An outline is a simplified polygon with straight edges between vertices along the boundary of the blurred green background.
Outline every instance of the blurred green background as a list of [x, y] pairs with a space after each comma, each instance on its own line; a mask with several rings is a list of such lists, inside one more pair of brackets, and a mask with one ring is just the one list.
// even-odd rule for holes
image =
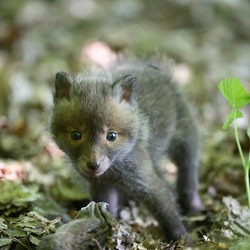
[[[59, 71], [75, 73], [94, 65], [105, 67], [119, 57], [146, 59], [152, 57], [164, 58], [168, 63], [173, 76], [183, 88], [194, 107], [202, 138], [201, 170], [200, 181], [201, 192], [204, 205], [217, 215], [223, 195], [231, 195], [238, 198], [243, 205], [246, 201], [243, 173], [234, 140], [232, 131], [222, 132], [221, 127], [230, 110], [217, 87], [221, 80], [230, 77], [238, 77], [250, 92], [250, 6], [248, 1], [242, 0], [125, 0], [1, 0], [0, 5], [0, 190], [8, 190], [4, 201], [0, 200], [0, 215], [13, 216], [38, 208], [39, 212], [46, 215], [74, 216], [76, 212], [68, 211], [68, 202], [72, 202], [75, 209], [80, 208], [87, 196], [78, 185], [68, 163], [50, 139], [47, 129], [48, 111], [52, 103], [53, 86], [55, 74]], [[244, 152], [249, 151], [249, 139], [245, 133], [249, 123], [250, 111], [249, 107], [243, 110], [245, 117], [239, 120], [240, 137]], [[203, 226], [205, 234], [209, 234], [210, 228], [224, 228], [224, 216], [220, 225], [215, 220]], [[17, 185], [9, 182], [5, 185], [2, 179], [14, 180]], [[20, 201], [23, 194], [27, 199]], [[28, 185], [27, 190], [22, 184]]]
[[191, 98], [200, 115], [200, 119], [207, 119], [212, 122], [217, 121], [223, 121], [225, 110], [224, 102], [218, 98], [217, 84], [223, 79], [232, 76], [238, 77], [249, 86], [250, 72], [250, 13], [249, 2], [242, 0], [213, 0], [209, 1], [167, 0], [158, 0], [154, 1], [146, 0], [102, 0], [60, 0], [56, 1], [12, 0], [1, 0], [0, 9], [0, 115], [6, 117], [12, 126], [19, 119], [26, 119], [30, 123], [36, 123], [37, 110], [43, 110], [46, 106], [51, 104], [51, 91], [55, 73], [62, 70], [72, 72], [82, 71], [87, 65], [100, 64], [104, 65], [118, 54], [125, 54], [132, 57], [145, 58], [151, 56], [164, 56], [172, 61], [174, 74], [180, 83], [187, 83]]

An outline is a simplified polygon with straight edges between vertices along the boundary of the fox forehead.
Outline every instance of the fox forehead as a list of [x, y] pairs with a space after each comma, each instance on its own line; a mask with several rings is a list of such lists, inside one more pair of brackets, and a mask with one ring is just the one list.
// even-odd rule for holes
[[110, 78], [94, 78], [95, 80], [90, 81], [89, 77], [76, 81], [77, 85], [75, 87], [71, 97], [72, 106], [74, 106], [76, 116], [81, 119], [87, 120], [93, 124], [102, 124], [108, 126], [113, 123], [114, 120], [119, 120], [121, 115], [129, 115], [130, 107], [128, 103], [118, 101], [114, 96], [113, 90], [112, 86], [113, 82]]
[[109, 77], [95, 77], [83, 75], [82, 74], [71, 80], [71, 86], [68, 98], [59, 98], [60, 96], [56, 99], [56, 104], [54, 110], [54, 117], [58, 126], [69, 127], [85, 131], [88, 130], [99, 132], [105, 131], [105, 128], [112, 129], [127, 130], [132, 124], [136, 120], [132, 111], [132, 106], [127, 102], [118, 98], [115, 94], [113, 88], [114, 81]]
[[96, 100], [96, 98], [102, 98], [107, 97], [112, 95], [112, 83], [107, 81], [97, 81], [91, 82], [87, 80], [83, 80], [85, 81], [82, 81], [78, 84], [76, 92], [74, 94], [86, 100], [92, 100], [92, 99]]
[[79, 110], [78, 117], [82, 120], [79, 122], [86, 124], [87, 127], [93, 127], [102, 132], [104, 128], [114, 129], [116, 127], [121, 127], [126, 126], [126, 124], [131, 122], [132, 114], [129, 106], [124, 103], [118, 103], [114, 98], [110, 97], [105, 99], [99, 98], [92, 101], [82, 100], [80, 107], [79, 105]]

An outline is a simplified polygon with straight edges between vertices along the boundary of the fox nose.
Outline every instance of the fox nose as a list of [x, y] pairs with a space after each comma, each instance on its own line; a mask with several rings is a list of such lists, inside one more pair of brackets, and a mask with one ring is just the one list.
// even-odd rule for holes
[[87, 162], [86, 165], [90, 170], [95, 170], [99, 168], [100, 164], [96, 162]]

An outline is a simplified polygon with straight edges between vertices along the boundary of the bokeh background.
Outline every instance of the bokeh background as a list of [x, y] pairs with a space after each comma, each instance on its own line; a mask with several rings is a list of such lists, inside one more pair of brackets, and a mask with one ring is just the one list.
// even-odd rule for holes
[[86, 0], [34, 1], [23, 0], [19, 1], [12, 1], [2, 0], [0, 14], [0, 71], [1, 77], [0, 102], [0, 113], [8, 118], [13, 123], [22, 117], [30, 120], [29, 115], [51, 103], [51, 90], [55, 73], [62, 70], [74, 73], [83, 70], [86, 66], [97, 64], [104, 66], [115, 59], [119, 53], [141, 58], [145, 58], [156, 55], [168, 58], [175, 66], [173, 70], [180, 83], [187, 84], [193, 101], [200, 113], [200, 118], [209, 118], [211, 122], [224, 116], [225, 107], [223, 101], [218, 100], [217, 84], [223, 79], [233, 76], [240, 78], [242, 82], [249, 86], [250, 69], [250, 37], [249, 2], [242, 0], [209, 1], [167, 0], [161, 0], [151, 1], [147, 0], [109, 1]]
[[[94, 65], [104, 67], [121, 57], [146, 59], [158, 57], [168, 61], [169, 69], [192, 103], [201, 132], [203, 147], [201, 157], [201, 190], [204, 203], [209, 207], [216, 207], [216, 202], [221, 203], [221, 198], [225, 195], [232, 195], [245, 204], [244, 176], [231, 130], [224, 132], [221, 127], [230, 110], [217, 87], [221, 80], [231, 77], [238, 77], [250, 92], [250, 6], [247, 0], [212, 0], [208, 1], [182, 0], [53, 0], [1, 0], [0, 5], [0, 180], [7, 179], [23, 184], [39, 186], [39, 190], [46, 193], [41, 200], [50, 197], [58, 201], [81, 200], [87, 195], [76, 191], [74, 177], [69, 177], [71, 173], [60, 152], [49, 138], [47, 129], [48, 111], [52, 103], [53, 86], [55, 74], [60, 71], [75, 73]], [[244, 118], [239, 120], [240, 136], [244, 151], [249, 150], [249, 140], [246, 135], [250, 114], [249, 108], [244, 108]], [[66, 212], [53, 203], [50, 208], [43, 208], [53, 214], [56, 209], [61, 214]], [[10, 207], [6, 205], [0, 208], [2, 212]]]

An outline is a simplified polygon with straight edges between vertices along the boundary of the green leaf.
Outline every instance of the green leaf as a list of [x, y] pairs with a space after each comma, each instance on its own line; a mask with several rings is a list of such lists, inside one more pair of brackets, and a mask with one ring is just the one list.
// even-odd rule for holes
[[[12, 239], [4, 237], [2, 238], [0, 238], [0, 247], [7, 246], [5, 245], [10, 245], [12, 243]], [[8, 248], [6, 247], [6, 249], [10, 249]]]
[[34, 245], [38, 246], [41, 240], [36, 237], [32, 235], [31, 236], [30, 234], [29, 239]]
[[0, 195], [0, 208], [2, 209], [12, 206], [12, 205], [17, 207], [20, 206], [28, 206], [26, 205], [35, 201], [39, 198], [38, 190], [38, 186], [31, 186], [27, 187], [19, 183], [12, 181], [8, 180], [4, 180], [0, 182], [1, 197]]
[[2, 230], [6, 230], [8, 227], [6, 224], [5, 220], [2, 218], [0, 218], [0, 232]]
[[250, 126], [247, 130], [247, 134], [250, 139]]
[[229, 78], [220, 82], [220, 83], [218, 86], [218, 87], [225, 98], [228, 102], [231, 107], [236, 108], [240, 108], [250, 103], [250, 94], [241, 83], [239, 79], [235, 78]]
[[40, 236], [41, 235], [46, 234], [50, 232], [55, 232], [56, 228], [56, 224], [60, 221], [60, 217], [53, 220], [49, 220], [41, 215], [35, 211], [31, 211], [31, 212], [24, 214], [20, 215], [18, 219], [15, 220], [10, 223], [13, 229], [18, 230], [20, 230], [28, 235], [32, 234]]
[[22, 230], [14, 229], [8, 229], [5, 231], [6, 233], [7, 234], [13, 238], [16, 238], [27, 237], [27, 233]]
[[223, 123], [223, 127], [222, 127], [224, 130], [228, 128], [229, 125], [233, 122], [235, 118], [241, 118], [243, 117], [243, 113], [239, 110], [235, 109], [234, 108], [228, 116], [224, 124]]

